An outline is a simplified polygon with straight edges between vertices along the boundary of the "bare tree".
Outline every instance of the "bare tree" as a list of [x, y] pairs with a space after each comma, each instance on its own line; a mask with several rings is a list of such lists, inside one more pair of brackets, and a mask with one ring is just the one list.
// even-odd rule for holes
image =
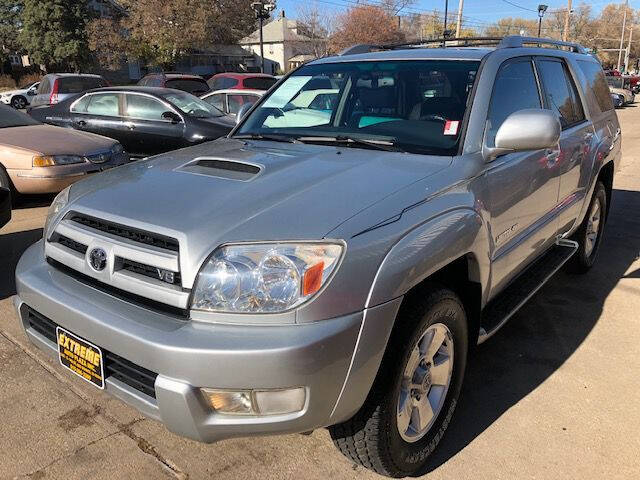
[[335, 16], [321, 13], [316, 2], [297, 5], [297, 15], [298, 27], [301, 32], [313, 40], [313, 55], [317, 58], [325, 56], [329, 53], [328, 39], [335, 27]]

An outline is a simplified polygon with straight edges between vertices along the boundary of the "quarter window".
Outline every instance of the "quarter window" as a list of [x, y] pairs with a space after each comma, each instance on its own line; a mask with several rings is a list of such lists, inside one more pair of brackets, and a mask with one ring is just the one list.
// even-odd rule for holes
[[526, 109], [538, 109], [542, 108], [539, 90], [531, 60], [517, 60], [508, 62], [502, 65], [496, 77], [492, 97], [490, 104], [487, 126], [487, 145], [491, 147], [495, 146], [495, 138], [498, 130], [508, 116], [518, 111]]
[[151, 97], [143, 95], [127, 95], [126, 117], [155, 121], [162, 120], [162, 114], [168, 110], [168, 108], [160, 102]]
[[584, 89], [587, 96], [590, 111], [595, 115], [599, 113], [611, 111], [614, 107], [612, 102], [609, 88], [603, 71], [600, 65], [594, 61], [588, 61], [580, 60], [576, 62], [586, 78], [586, 84]]
[[566, 65], [561, 60], [550, 60], [544, 59], [538, 61], [538, 65], [545, 91], [547, 107], [551, 110], [558, 113], [561, 125], [565, 129], [583, 121], [585, 118], [583, 108], [578, 93], [569, 73]]

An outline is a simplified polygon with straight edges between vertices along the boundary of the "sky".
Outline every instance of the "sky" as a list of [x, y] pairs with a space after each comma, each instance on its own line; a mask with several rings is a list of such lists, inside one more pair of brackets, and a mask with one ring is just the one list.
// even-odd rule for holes
[[[475, 27], [479, 29], [503, 17], [519, 17], [533, 19], [537, 19], [537, 6], [541, 3], [547, 4], [550, 10], [566, 8], [567, 1], [545, 0], [464, 0], [463, 16], [466, 25]], [[276, 0], [278, 13], [284, 9], [287, 17], [295, 18], [298, 10], [297, 5], [311, 3], [315, 1], [321, 11], [332, 12], [341, 12], [357, 4], [358, 0], [292, 0]], [[407, 13], [418, 13], [422, 11], [432, 11], [436, 9], [443, 13], [445, 0], [416, 0], [415, 4], [406, 10]], [[573, 0], [574, 7], [582, 3], [589, 3], [596, 15], [607, 3], [618, 3], [611, 0], [595, 0], [589, 1]], [[457, 11], [459, 0], [449, 0], [449, 10], [453, 12]], [[630, 0], [630, 6], [640, 9], [640, 0]], [[361, 3], [375, 4], [381, 0], [360, 0]]]

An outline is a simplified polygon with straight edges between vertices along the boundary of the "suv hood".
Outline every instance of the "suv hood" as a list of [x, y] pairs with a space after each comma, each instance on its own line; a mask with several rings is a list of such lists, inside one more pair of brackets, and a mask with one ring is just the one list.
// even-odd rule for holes
[[[351, 148], [338, 148], [330, 146], [287, 144], [273, 142], [222, 139], [166, 154], [114, 169], [79, 182], [71, 188], [69, 209], [82, 212], [103, 219], [176, 238], [180, 241], [181, 257], [186, 254], [191, 261], [201, 261], [217, 246], [223, 243], [242, 241], [320, 239], [337, 226], [366, 208], [408, 185], [445, 168], [452, 159], [447, 157], [435, 157]], [[200, 158], [212, 159], [217, 168], [193, 165]], [[237, 173], [237, 161], [253, 173]]]

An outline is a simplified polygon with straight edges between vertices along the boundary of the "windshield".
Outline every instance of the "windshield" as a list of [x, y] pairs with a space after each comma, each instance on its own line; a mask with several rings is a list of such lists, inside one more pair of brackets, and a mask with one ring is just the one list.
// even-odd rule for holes
[[225, 115], [222, 111], [195, 96], [185, 92], [173, 92], [162, 96], [184, 113], [197, 118], [210, 118], [219, 117]]
[[[295, 72], [270, 93], [260, 105], [243, 124], [236, 134], [258, 136], [276, 135], [302, 141], [322, 142], [322, 137], [339, 141], [345, 138], [384, 142], [407, 152], [446, 155], [456, 155], [468, 96], [474, 82], [479, 63], [475, 61], [433, 60], [420, 61], [346, 62], [305, 66]], [[365, 143], [350, 141], [349, 146], [365, 148]]]
[[8, 128], [15, 127], [39, 125], [40, 123], [35, 120], [31, 117], [12, 108], [0, 104], [0, 128]]

